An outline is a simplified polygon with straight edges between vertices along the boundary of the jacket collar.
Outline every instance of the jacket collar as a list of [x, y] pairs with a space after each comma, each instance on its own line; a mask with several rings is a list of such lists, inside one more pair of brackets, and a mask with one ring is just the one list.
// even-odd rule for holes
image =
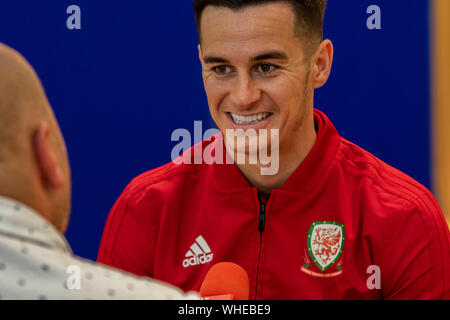
[[[290, 191], [304, 193], [311, 193], [321, 180], [326, 172], [335, 156], [340, 144], [340, 137], [337, 131], [331, 122], [325, 114], [315, 108], [314, 113], [314, 117], [317, 133], [317, 139], [313, 148], [305, 159], [284, 184], [279, 191]], [[251, 187], [243, 175], [235, 164], [221, 164], [213, 163], [213, 169], [215, 178], [219, 187], [223, 191], [235, 192]], [[215, 141], [222, 141], [220, 138]]]

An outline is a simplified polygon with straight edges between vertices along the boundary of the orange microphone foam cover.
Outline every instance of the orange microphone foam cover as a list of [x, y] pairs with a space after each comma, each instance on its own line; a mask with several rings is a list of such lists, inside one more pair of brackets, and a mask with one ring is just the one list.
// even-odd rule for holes
[[200, 297], [208, 297], [219, 296], [229, 294], [233, 295], [234, 300], [249, 300], [249, 280], [247, 272], [237, 264], [228, 262], [220, 262], [222, 263], [215, 264], [207, 273], [200, 289]]

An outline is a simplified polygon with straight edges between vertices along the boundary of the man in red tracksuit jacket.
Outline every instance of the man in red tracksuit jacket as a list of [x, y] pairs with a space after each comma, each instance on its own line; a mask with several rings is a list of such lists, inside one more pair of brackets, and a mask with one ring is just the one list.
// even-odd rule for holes
[[[450, 299], [450, 233], [442, 213], [432, 194], [422, 185], [341, 137], [325, 114], [313, 108], [314, 91], [326, 82], [331, 70], [333, 47], [329, 40], [322, 41], [321, 29], [325, 7], [325, 0], [261, 1], [195, 0], [194, 5], [201, 43], [199, 54], [203, 68], [203, 77], [212, 117], [222, 133], [195, 147], [216, 154], [229, 142], [225, 133], [228, 129], [262, 129], [279, 130], [279, 170], [273, 175], [261, 175], [263, 164], [227, 163], [204, 161], [200, 164], [173, 162], [135, 178], [127, 187], [114, 206], [108, 218], [97, 261], [140, 275], [149, 276], [173, 284], [185, 290], [198, 290], [207, 272], [215, 263], [226, 261], [237, 263], [248, 272], [250, 283], [250, 299]], [[179, 159], [188, 159], [194, 151]]]

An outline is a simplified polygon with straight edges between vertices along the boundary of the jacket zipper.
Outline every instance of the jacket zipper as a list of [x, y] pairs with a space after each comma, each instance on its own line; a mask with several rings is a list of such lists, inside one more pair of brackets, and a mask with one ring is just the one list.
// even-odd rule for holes
[[258, 194], [259, 203], [260, 205], [259, 212], [258, 225], [258, 229], [260, 233], [260, 244], [258, 257], [257, 268], [256, 282], [255, 289], [255, 299], [257, 298], [258, 292], [258, 286], [260, 267], [260, 262], [262, 247], [262, 239], [263, 233], [265, 229], [266, 220], [266, 216], [267, 198], [263, 200], [263, 195]]
[[266, 203], [263, 203], [260, 199], [260, 212], [259, 217], [258, 230], [260, 231], [261, 241], [262, 239], [262, 234], [265, 228], [266, 216]]

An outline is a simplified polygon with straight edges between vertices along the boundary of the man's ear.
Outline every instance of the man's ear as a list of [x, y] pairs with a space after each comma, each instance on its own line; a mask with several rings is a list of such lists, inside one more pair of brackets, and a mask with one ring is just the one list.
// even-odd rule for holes
[[315, 90], [323, 86], [327, 81], [330, 75], [333, 59], [334, 50], [332, 42], [329, 40], [324, 40], [319, 46], [319, 47], [314, 54], [311, 62], [312, 64], [311, 69], [312, 83]]
[[33, 150], [40, 173], [43, 184], [46, 188], [56, 189], [64, 186], [65, 180], [62, 169], [59, 164], [55, 155], [50, 138], [50, 129], [47, 122], [41, 122], [34, 132], [33, 139]]
[[201, 46], [200, 44], [198, 45], [199, 59], [203, 66], [203, 56]]

